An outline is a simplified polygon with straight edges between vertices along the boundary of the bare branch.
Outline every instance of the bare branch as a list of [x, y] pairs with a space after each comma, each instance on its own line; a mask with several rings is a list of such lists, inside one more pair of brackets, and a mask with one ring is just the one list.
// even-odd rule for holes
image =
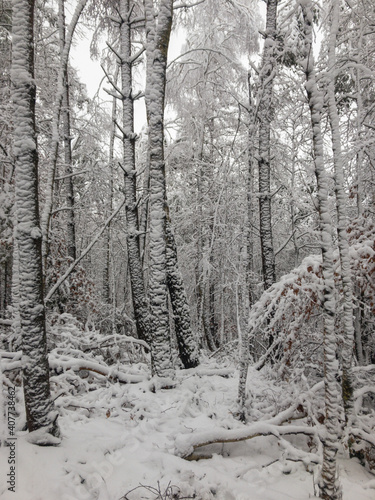
[[45, 303], [51, 300], [51, 298], [57, 290], [61, 285], [68, 277], [81, 260], [85, 257], [94, 245], [98, 240], [112, 220], [119, 212], [125, 203], [125, 198], [119, 205], [117, 209], [113, 213], [107, 220], [101, 229], [97, 234], [92, 241], [75, 261], [70, 265], [68, 269], [64, 274], [55, 284], [49, 291], [45, 298]]
[[175, 5], [173, 6], [173, 10], [181, 9], [182, 8], [186, 8], [184, 9], [190, 8], [196, 6], [205, 2], [205, 0], [199, 0], [194, 3], [190, 4], [186, 3]]

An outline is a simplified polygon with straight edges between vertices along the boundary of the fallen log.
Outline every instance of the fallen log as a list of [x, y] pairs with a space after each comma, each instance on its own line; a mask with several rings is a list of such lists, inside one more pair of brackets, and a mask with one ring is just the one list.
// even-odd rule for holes
[[[278, 438], [288, 435], [302, 434], [309, 436], [317, 437], [317, 429], [311, 427], [292, 425], [275, 425], [264, 422], [259, 422], [243, 428], [229, 430], [225, 429], [217, 429], [197, 434], [180, 436], [176, 440], [176, 454], [187, 460], [195, 460], [197, 456], [194, 452], [198, 449], [210, 445], [217, 444], [234, 443], [251, 439], [262, 436], [274, 436]], [[320, 460], [320, 458], [316, 455], [313, 459]]]

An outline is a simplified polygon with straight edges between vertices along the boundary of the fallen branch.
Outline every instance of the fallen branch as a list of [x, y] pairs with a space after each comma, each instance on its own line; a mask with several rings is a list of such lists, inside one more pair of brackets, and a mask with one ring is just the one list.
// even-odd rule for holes
[[111, 380], [126, 384], [133, 383], [139, 383], [148, 379], [144, 375], [126, 374], [113, 367], [109, 367], [105, 365], [92, 361], [73, 358], [63, 355], [56, 355], [51, 353], [49, 357], [49, 365], [51, 369], [58, 370], [71, 370], [75, 372], [84, 371], [89, 371], [103, 377], [105, 377]]
[[3, 373], [11, 371], [15, 369], [20, 369], [22, 366], [21, 361], [22, 355], [22, 351], [12, 352], [0, 351], [0, 368]]
[[[313, 428], [293, 425], [280, 426], [259, 422], [245, 428], [236, 429], [232, 430], [220, 429], [192, 435], [179, 437], [176, 441], [176, 454], [187, 460], [192, 460], [194, 456], [194, 452], [199, 448], [214, 444], [218, 444], [233, 443], [247, 440], [262, 436], [274, 436], [278, 438], [282, 436], [289, 435], [303, 434], [307, 436], [317, 436], [317, 430]], [[314, 459], [320, 460], [317, 455]]]
[[191, 376], [195, 375], [199, 377], [208, 376], [220, 376], [224, 378], [227, 378], [235, 373], [234, 369], [227, 368], [217, 369], [212, 369], [192, 368], [190, 369], [184, 369], [176, 373], [177, 376], [181, 378], [186, 378], [187, 375]]

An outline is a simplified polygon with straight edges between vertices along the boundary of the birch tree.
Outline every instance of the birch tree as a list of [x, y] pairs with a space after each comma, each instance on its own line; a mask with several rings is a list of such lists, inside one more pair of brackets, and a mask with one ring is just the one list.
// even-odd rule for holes
[[34, 0], [14, 0], [13, 5], [13, 41], [11, 74], [13, 87], [12, 92], [14, 127], [14, 147], [16, 175], [16, 185], [17, 225], [16, 231], [18, 250], [20, 312], [20, 319], [22, 334], [23, 368], [23, 379], [27, 425], [30, 432], [45, 427], [55, 438], [60, 434], [57, 422], [57, 415], [53, 410], [54, 406], [50, 394], [45, 322], [45, 311], [43, 301], [43, 282], [41, 244], [41, 232], [39, 218], [38, 193], [38, 157], [35, 126], [35, 108], [36, 88], [34, 78], [33, 23], [34, 17]]
[[348, 202], [346, 193], [344, 188], [343, 159], [341, 144], [340, 121], [336, 103], [335, 88], [335, 79], [337, 74], [336, 57], [336, 48], [339, 26], [340, 5], [339, 0], [332, 0], [331, 5], [330, 26], [328, 52], [328, 84], [327, 88], [328, 106], [328, 113], [331, 131], [333, 155], [335, 189], [337, 216], [338, 243], [341, 268], [341, 278], [343, 287], [344, 305], [344, 330], [342, 354], [341, 356], [343, 373], [342, 378], [342, 396], [347, 420], [352, 410], [353, 400], [353, 385], [351, 371], [354, 341], [353, 302], [352, 283], [347, 230], [348, 225], [347, 210]]
[[337, 374], [335, 325], [335, 307], [333, 259], [332, 224], [330, 214], [328, 195], [328, 180], [324, 164], [323, 141], [321, 126], [321, 117], [324, 100], [323, 95], [317, 85], [313, 53], [313, 10], [311, 0], [300, 0], [303, 17], [303, 30], [304, 42], [302, 66], [306, 77], [305, 85], [310, 111], [313, 140], [313, 147], [315, 170], [317, 185], [317, 196], [320, 224], [320, 230], [324, 287], [323, 311], [324, 317], [324, 330], [323, 334], [324, 352], [325, 415], [326, 434], [323, 449], [323, 461], [321, 474], [320, 497], [326, 500], [335, 500], [342, 498], [337, 474], [336, 458], [339, 440], [338, 433], [339, 426], [338, 419], [339, 408], [336, 378]]

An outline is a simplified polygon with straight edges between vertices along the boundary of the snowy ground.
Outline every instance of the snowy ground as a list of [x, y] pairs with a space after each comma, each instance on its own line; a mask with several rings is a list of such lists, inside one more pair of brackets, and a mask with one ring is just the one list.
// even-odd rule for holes
[[[212, 364], [202, 369], [179, 373], [176, 388], [152, 393], [148, 381], [130, 385], [107, 383], [106, 387], [73, 396], [64, 393], [55, 400], [61, 411], [60, 424], [64, 440], [59, 447], [39, 447], [28, 443], [26, 433], [18, 432], [16, 474], [16, 493], [8, 492], [6, 482], [8, 448], [0, 448], [1, 467], [0, 498], [6, 500], [121, 500], [185, 498], [235, 500], [280, 500], [287, 499], [304, 500], [313, 497], [317, 466], [306, 468], [303, 463], [288, 460], [277, 438], [272, 436], [256, 438], [238, 443], [218, 444], [200, 450], [202, 454], [212, 453], [212, 458], [198, 461], [188, 461], [177, 456], [183, 441], [199, 432], [211, 432], [215, 429], [242, 429], [243, 425], [233, 417], [237, 392], [237, 374], [234, 369], [228, 379], [218, 375], [204, 375], [215, 368]], [[375, 496], [375, 478], [355, 461], [340, 457], [340, 474], [345, 500], [373, 500]], [[253, 372], [250, 379], [258, 395], [264, 394], [264, 408], [273, 400], [276, 411], [284, 399], [284, 393], [258, 372]], [[307, 450], [305, 438], [294, 438], [289, 441]], [[51, 384], [59, 395], [58, 377]]]

